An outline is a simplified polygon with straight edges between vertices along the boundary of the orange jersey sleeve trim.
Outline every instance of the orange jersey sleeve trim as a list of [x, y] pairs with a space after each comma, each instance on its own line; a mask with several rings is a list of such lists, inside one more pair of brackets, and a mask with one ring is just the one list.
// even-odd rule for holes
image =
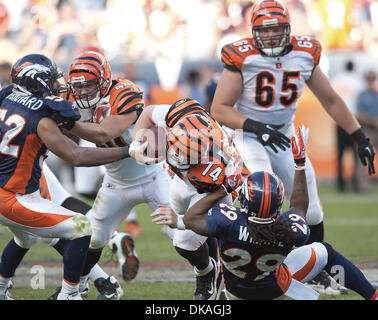
[[52, 227], [63, 221], [69, 219], [74, 215], [65, 215], [49, 213], [33, 211], [21, 205], [18, 201], [14, 192], [10, 192], [0, 188], [0, 211], [3, 216], [8, 219], [14, 222], [24, 226], [39, 228], [45, 228]]
[[315, 66], [319, 64], [322, 51], [321, 43], [314, 38], [307, 36], [293, 36], [291, 42], [293, 46], [293, 50], [302, 51], [303, 51], [307, 52], [313, 56], [313, 60]]
[[122, 80], [115, 83], [110, 90], [109, 97], [110, 97], [109, 102], [111, 108], [110, 111], [110, 115], [120, 115], [134, 111], [138, 110], [142, 110], [144, 107], [143, 93], [137, 85], [130, 81], [126, 80]]
[[40, 186], [39, 188], [41, 196], [41, 197], [46, 199], [51, 200], [51, 195], [50, 195], [46, 179], [44, 175], [45, 174], [42, 174], [39, 185]]
[[39, 151], [42, 146], [42, 142], [39, 137], [35, 134], [31, 134], [26, 138], [24, 146], [15, 170], [12, 176], [9, 180], [4, 187], [4, 189], [23, 194], [24, 193], [32, 173], [33, 165], [36, 157]]

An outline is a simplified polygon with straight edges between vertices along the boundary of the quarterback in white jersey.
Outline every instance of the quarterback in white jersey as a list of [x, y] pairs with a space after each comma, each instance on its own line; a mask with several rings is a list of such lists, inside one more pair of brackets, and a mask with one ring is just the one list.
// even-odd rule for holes
[[[95, 143], [98, 147], [127, 146], [131, 143], [134, 124], [144, 107], [143, 92], [132, 82], [128, 80], [112, 80], [110, 67], [105, 57], [97, 52], [87, 51], [78, 55], [70, 65], [69, 74], [69, 84], [71, 96], [78, 106], [84, 121], [76, 122], [75, 126], [69, 132], [85, 140]], [[168, 173], [159, 164], [149, 165], [138, 164], [134, 159], [128, 158], [123, 161], [114, 162], [111, 166], [106, 166], [103, 181], [92, 208], [87, 214], [91, 222], [93, 232], [91, 240], [89, 254], [93, 255], [93, 263], [97, 262], [101, 255], [101, 250], [107, 245], [113, 249], [117, 249], [117, 254], [121, 267], [122, 276], [124, 280], [132, 280], [137, 275], [139, 261], [135, 254], [133, 241], [128, 234], [128, 238], [112, 237], [113, 233], [137, 204], [147, 203], [153, 211], [161, 204], [169, 205], [169, 191], [170, 179]], [[135, 268], [130, 268], [132, 262]]]
[[[288, 140], [294, 133], [293, 123], [298, 99], [301, 95], [304, 85], [308, 86], [334, 121], [354, 138], [358, 146], [359, 155], [363, 164], [368, 166], [369, 174], [375, 173], [373, 162], [375, 152], [367, 137], [363, 133], [359, 124], [342, 99], [334, 90], [319, 66], [321, 54], [321, 46], [316, 39], [306, 36], [291, 36], [289, 12], [279, 0], [264, 0], [253, 6], [251, 16], [252, 36], [223, 46], [222, 51], [222, 60], [224, 68], [216, 90], [211, 108], [212, 115], [220, 123], [235, 131], [235, 143], [247, 167], [251, 172], [263, 170], [276, 173], [284, 183], [286, 199], [290, 199], [293, 186], [294, 170], [291, 165], [291, 157]], [[323, 213], [319, 199], [314, 171], [310, 161], [306, 161], [306, 170], [310, 203], [306, 218], [311, 230], [310, 242], [324, 240]]]

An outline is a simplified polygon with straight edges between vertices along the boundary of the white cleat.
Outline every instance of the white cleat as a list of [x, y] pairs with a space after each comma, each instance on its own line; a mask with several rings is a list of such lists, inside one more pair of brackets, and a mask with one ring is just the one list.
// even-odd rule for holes
[[80, 295], [78, 291], [70, 294], [68, 294], [60, 292], [57, 297], [57, 300], [83, 300], [81, 294]]

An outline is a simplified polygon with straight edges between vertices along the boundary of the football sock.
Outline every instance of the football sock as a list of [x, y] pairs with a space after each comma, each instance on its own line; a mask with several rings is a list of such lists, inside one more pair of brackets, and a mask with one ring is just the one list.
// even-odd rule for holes
[[208, 245], [209, 254], [214, 260], [218, 261], [218, 247], [216, 238], [210, 237], [209, 236], [206, 242]]
[[70, 294], [78, 291], [79, 289], [79, 283], [70, 283], [68, 282], [63, 278], [62, 282], [61, 293]]
[[96, 279], [100, 278], [102, 278], [106, 279], [110, 276], [97, 264], [91, 269], [89, 276], [89, 278], [93, 283]]
[[91, 209], [91, 206], [90, 206], [86, 203], [78, 199], [71, 197], [66, 198], [61, 205], [63, 207], [73, 211], [76, 212], [80, 213], [84, 215]]
[[309, 225], [310, 231], [310, 235], [306, 243], [307, 244], [309, 244], [315, 242], [323, 242], [324, 240], [324, 225], [322, 221], [321, 223], [320, 223], [316, 225]]
[[79, 282], [87, 256], [88, 248], [90, 241], [91, 236], [86, 236], [72, 240], [68, 240], [65, 246], [63, 255], [64, 271], [64, 278], [66, 281], [74, 284]]
[[187, 250], [177, 247], [175, 247], [176, 251], [184, 258], [193, 266], [197, 268], [199, 270], [205, 269], [209, 264], [209, 252], [207, 243], [202, 244], [196, 251]]
[[198, 269], [195, 267], [194, 266], [194, 271], [197, 276], [203, 276], [207, 274], [211, 271], [213, 270], [214, 266], [210, 259], [209, 258], [209, 262], [207, 267], [203, 269]]
[[332, 246], [325, 242], [322, 243], [326, 247], [328, 254], [328, 262], [324, 269], [336, 280], [336, 276], [340, 279], [339, 283], [347, 288], [351, 289], [359, 294], [366, 299], [373, 299], [376, 292], [376, 290], [370, 282], [366, 278], [363, 274], [355, 265], [342, 255], [338, 251], [334, 250]]
[[4, 277], [0, 275], [0, 294], [4, 294], [6, 291], [8, 287], [8, 284], [11, 279], [10, 277]]
[[93, 250], [89, 250], [87, 254], [87, 256], [84, 267], [82, 273], [82, 275], [88, 275], [91, 271], [92, 268], [97, 264], [100, 259], [102, 252], [102, 250], [98, 250], [94, 251]]
[[27, 249], [23, 248], [16, 244], [13, 237], [4, 249], [2, 254], [1, 256], [0, 271], [0, 275], [7, 278], [8, 276], [9, 278], [14, 275], [15, 271], [25, 255], [28, 251], [30, 249]]

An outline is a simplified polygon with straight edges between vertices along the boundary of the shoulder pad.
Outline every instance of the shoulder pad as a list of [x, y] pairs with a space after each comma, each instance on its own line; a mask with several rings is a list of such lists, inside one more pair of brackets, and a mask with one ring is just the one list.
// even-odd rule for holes
[[312, 55], [314, 61], [314, 65], [318, 64], [320, 60], [322, 49], [320, 42], [315, 39], [314, 37], [308, 36], [293, 36], [291, 42], [293, 46], [293, 50], [299, 51], [303, 51], [307, 52], [311, 55]]
[[51, 96], [49, 97], [45, 97], [43, 100], [46, 106], [52, 111], [58, 112], [60, 115], [66, 118], [70, 118], [74, 120], [74, 121], [78, 121], [81, 117], [76, 105], [70, 102], [59, 97]]
[[127, 80], [121, 80], [115, 82], [112, 86], [109, 93], [109, 103], [111, 107], [111, 115], [119, 115], [142, 109], [144, 108], [143, 93], [141, 89], [137, 85], [131, 81]]
[[244, 62], [245, 58], [251, 55], [251, 54], [255, 54], [259, 53], [253, 45], [253, 38], [245, 38], [240, 40], [226, 45], [222, 47], [221, 54], [221, 59], [226, 68], [231, 70], [240, 71]]

